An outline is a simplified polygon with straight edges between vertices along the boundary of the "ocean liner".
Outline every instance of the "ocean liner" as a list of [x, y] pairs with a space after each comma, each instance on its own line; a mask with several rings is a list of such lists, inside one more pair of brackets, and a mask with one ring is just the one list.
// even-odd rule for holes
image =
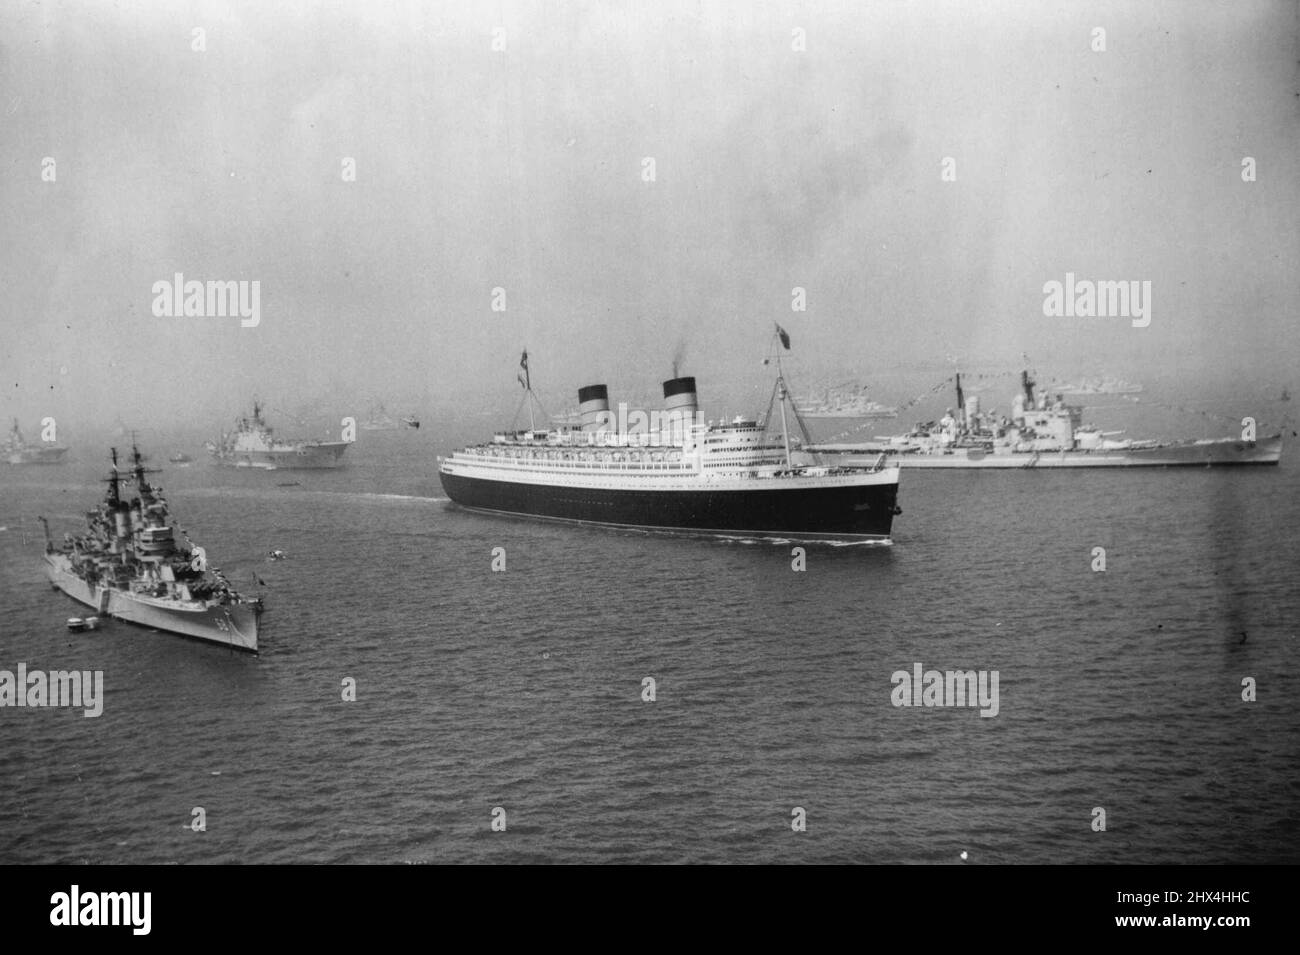
[[13, 465], [45, 465], [61, 463], [68, 448], [50, 444], [32, 444], [27, 442], [20, 428], [18, 422], [15, 418], [10, 432], [0, 449], [6, 461]]
[[[779, 374], [773, 396], [781, 399], [782, 443], [769, 439], [765, 424], [740, 418], [725, 424], [705, 424], [699, 418], [695, 378], [677, 376], [663, 383], [665, 409], [647, 416], [647, 429], [628, 431], [614, 424], [604, 383], [583, 387], [578, 394], [581, 423], [575, 427], [498, 432], [487, 442], [459, 450], [440, 461], [440, 479], [454, 504], [479, 511], [581, 523], [726, 536], [839, 542], [888, 541], [897, 507], [898, 468], [826, 467], [792, 457], [785, 408], [788, 393]], [[530, 380], [520, 379], [530, 396]], [[527, 353], [521, 363], [527, 373]]]
[[336, 468], [342, 466], [342, 458], [349, 445], [346, 441], [323, 441], [287, 440], [275, 438], [272, 427], [263, 420], [261, 405], [255, 400], [252, 419], [241, 417], [237, 422], [235, 431], [223, 433], [218, 442], [208, 441], [205, 446], [218, 464], [231, 467], [268, 469], [315, 469]]
[[861, 443], [811, 445], [806, 449], [850, 465], [882, 461], [906, 468], [980, 469], [1205, 466], [1278, 464], [1283, 440], [1280, 434], [1251, 439], [1231, 438], [1163, 442], [1135, 439], [1115, 440], [1112, 435], [1082, 424], [1082, 407], [1065, 403], [1063, 393], [1052, 399], [1045, 393], [1035, 394], [1035, 382], [1022, 371], [1020, 392], [1013, 399], [1010, 418], [981, 412], [979, 396], [964, 396], [960, 374], [956, 375], [957, 410], [949, 409], [941, 420], [918, 425], [908, 433]]
[[[128, 478], [119, 475], [116, 448], [111, 452], [113, 467], [104, 501], [87, 515], [88, 533], [78, 536], [66, 535], [61, 546], [51, 539], [48, 521], [42, 517], [46, 538], [45, 569], [51, 585], [100, 613], [129, 622], [245, 650], [256, 651], [262, 607], [261, 598], [247, 598], [235, 591], [217, 568], [208, 568], [204, 551], [187, 540], [178, 544], [162, 489], [149, 483], [141, 454], [133, 446], [133, 465]], [[122, 495], [122, 484], [133, 482], [139, 495], [127, 501]]]

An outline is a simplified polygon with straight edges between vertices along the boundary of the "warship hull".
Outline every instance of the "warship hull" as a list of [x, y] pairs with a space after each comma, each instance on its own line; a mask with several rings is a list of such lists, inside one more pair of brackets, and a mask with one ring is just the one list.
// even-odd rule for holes
[[36, 448], [28, 448], [7, 453], [6, 458], [7, 462], [12, 465], [53, 465], [62, 463], [68, 449], [60, 447], [40, 447]]
[[1160, 445], [1153, 447], [1110, 450], [992, 451], [976, 448], [958, 448], [938, 450], [908, 450], [882, 445], [820, 445], [810, 449], [846, 466], [866, 466], [878, 463], [883, 455], [886, 464], [901, 468], [982, 469], [1181, 467], [1260, 465], [1278, 465], [1282, 447], [1281, 434], [1252, 441], [1228, 439]]
[[816, 478], [781, 480], [781, 487], [755, 488], [763, 481], [745, 480], [709, 482], [714, 486], [653, 489], [582, 483], [562, 484], [536, 479], [503, 480], [450, 472], [444, 467], [439, 476], [451, 502], [471, 510], [577, 523], [723, 536], [863, 542], [888, 541], [895, 513], [898, 484], [897, 471], [887, 470], [846, 477], [839, 483]]
[[343, 456], [350, 443], [341, 442], [323, 442], [280, 450], [242, 450], [234, 449], [214, 452], [213, 457], [217, 464], [228, 467], [270, 470], [283, 469], [328, 469], [342, 467]]
[[45, 554], [45, 572], [52, 585], [80, 603], [93, 608], [101, 615], [107, 615], [127, 622], [250, 652], [257, 652], [260, 611], [251, 604], [226, 604], [149, 598], [108, 587], [91, 585], [72, 571], [70, 561], [62, 554]]

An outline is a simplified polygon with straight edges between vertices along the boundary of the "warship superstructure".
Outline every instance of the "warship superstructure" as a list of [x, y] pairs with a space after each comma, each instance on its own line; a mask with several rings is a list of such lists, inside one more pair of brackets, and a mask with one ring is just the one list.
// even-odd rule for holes
[[264, 420], [260, 403], [254, 401], [252, 418], [242, 417], [237, 420], [235, 431], [223, 433], [219, 441], [206, 443], [206, 448], [220, 465], [232, 467], [267, 469], [320, 469], [341, 467], [343, 455], [351, 443], [346, 441], [283, 439], [275, 437], [272, 427]]
[[[46, 533], [45, 571], [52, 585], [102, 615], [247, 651], [257, 651], [262, 604], [260, 597], [246, 597], [237, 592], [217, 568], [208, 566], [205, 552], [186, 538], [178, 542], [175, 522], [171, 519], [162, 488], [151, 484], [140, 452], [133, 446], [131, 467], [126, 477], [119, 473], [116, 448], [111, 451], [113, 466], [104, 500], [87, 515], [87, 532], [77, 537], [67, 533], [61, 545], [54, 544], [46, 518], [40, 518]], [[123, 486], [133, 484], [138, 496], [126, 499]]]
[[370, 431], [387, 431], [398, 430], [399, 422], [388, 413], [381, 402], [376, 402], [372, 406], [365, 421], [360, 424], [361, 430]]
[[1014, 397], [1010, 417], [981, 412], [979, 397], [963, 394], [960, 374], [956, 375], [957, 410], [949, 408], [941, 420], [920, 424], [905, 434], [878, 438], [864, 443], [809, 445], [806, 450], [833, 457], [847, 464], [883, 462], [906, 468], [964, 468], [1151, 467], [1277, 464], [1281, 456], [1282, 434], [1253, 438], [1226, 438], [1165, 442], [1130, 439], [1116, 440], [1113, 434], [1082, 424], [1082, 408], [1064, 401], [1064, 395], [1035, 394], [1036, 383], [1023, 371], [1020, 392]]
[[14, 465], [48, 465], [61, 463], [68, 449], [62, 446], [41, 443], [33, 444], [27, 442], [21, 430], [18, 420], [14, 419], [9, 433], [0, 449], [7, 463]]
[[819, 397], [815, 395], [796, 400], [802, 416], [808, 419], [827, 419], [836, 420], [851, 419], [860, 420], [898, 417], [898, 409], [870, 399], [863, 385], [849, 387], [845, 386], [828, 389]]
[[403, 427], [415, 429], [419, 429], [420, 422], [417, 416], [413, 414], [404, 415], [399, 419], [389, 414], [382, 402], [375, 402], [372, 406], [365, 421], [361, 422], [360, 429], [366, 431], [395, 431]]
[[469, 509], [571, 522], [727, 536], [830, 541], [888, 541], [897, 507], [898, 469], [893, 467], [830, 467], [794, 462], [785, 425], [785, 382], [778, 376], [775, 395], [780, 397], [784, 441], [773, 440], [759, 421], [737, 418], [729, 423], [707, 424], [699, 420], [695, 378], [678, 376], [663, 383], [664, 409], [647, 416], [647, 429], [629, 431], [614, 426], [604, 383], [579, 389], [580, 426], [497, 432], [489, 442], [461, 449], [441, 461], [439, 477], [452, 502]]

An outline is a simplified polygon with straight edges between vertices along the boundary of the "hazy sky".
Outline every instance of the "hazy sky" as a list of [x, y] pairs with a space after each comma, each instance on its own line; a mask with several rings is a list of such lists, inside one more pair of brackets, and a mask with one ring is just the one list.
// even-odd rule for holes
[[[1025, 2], [383, 3], [364, 0], [318, 3], [9, 2], [0, 8], [0, 413], [88, 422], [228, 421], [254, 392], [281, 402], [350, 411], [365, 394], [434, 412], [462, 401], [476, 408], [514, 404], [519, 350], [529, 347], [536, 381], [558, 406], [581, 384], [608, 381], [612, 398], [651, 395], [680, 348], [705, 394], [767, 386], [762, 362], [775, 320], [791, 332], [797, 369], [808, 378], [851, 371], [870, 383], [906, 372], [907, 394], [942, 378], [949, 358], [1015, 366], [1025, 352], [1044, 373], [1201, 376], [1216, 388], [1247, 370], [1271, 384], [1294, 384], [1298, 362], [1300, 53], [1295, 2]], [[244, 329], [237, 318], [154, 316], [152, 284], [181, 272], [187, 279], [260, 281], [260, 325]], [[1151, 281], [1151, 321], [1043, 316], [1044, 284], [1070, 272], [1082, 279]], [[791, 311], [792, 287], [806, 288], [807, 311]], [[506, 312], [492, 311], [493, 288], [506, 289]], [[1243, 158], [1254, 157], [1256, 182], [1243, 182]], [[955, 160], [955, 182], [942, 179], [945, 156]], [[343, 180], [344, 158], [355, 159], [355, 181]]]

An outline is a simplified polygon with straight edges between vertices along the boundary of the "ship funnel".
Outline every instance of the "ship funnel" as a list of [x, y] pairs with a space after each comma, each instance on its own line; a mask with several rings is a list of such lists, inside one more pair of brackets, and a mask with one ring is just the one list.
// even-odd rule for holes
[[663, 383], [666, 416], [668, 420], [667, 429], [673, 441], [680, 440], [697, 416], [698, 408], [695, 377], [674, 377]]
[[688, 414], [693, 415], [698, 409], [695, 377], [677, 377], [663, 382], [663, 391], [665, 402], [665, 408], [670, 412], [680, 411], [684, 417]]
[[606, 384], [596, 384], [580, 388], [578, 394], [581, 430], [586, 431], [594, 431], [609, 427], [610, 423], [609, 404]]

